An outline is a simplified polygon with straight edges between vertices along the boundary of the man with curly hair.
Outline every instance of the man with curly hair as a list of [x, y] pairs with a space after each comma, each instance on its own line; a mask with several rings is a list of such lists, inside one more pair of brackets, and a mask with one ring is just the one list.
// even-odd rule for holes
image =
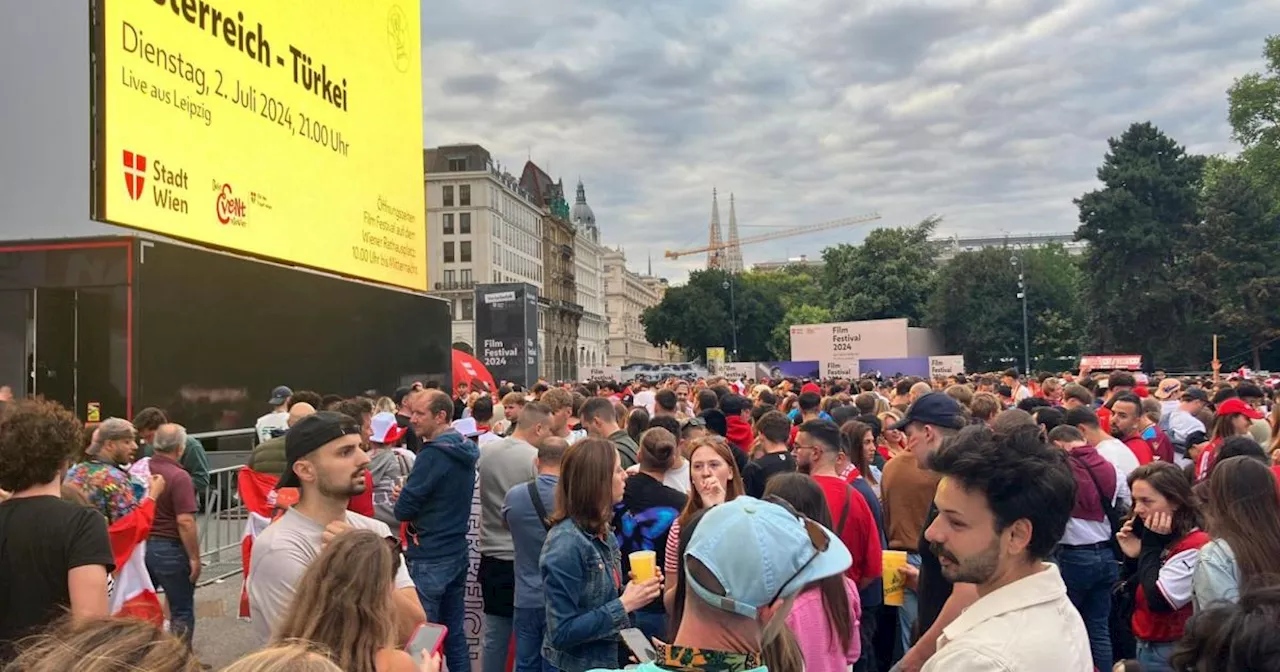
[[115, 568], [105, 519], [95, 511], [60, 499], [62, 478], [73, 452], [80, 448], [80, 424], [72, 414], [55, 403], [33, 398], [11, 403], [0, 425], [0, 488], [12, 494], [0, 504], [0, 605], [0, 666], [14, 657], [13, 643], [53, 622], [68, 609], [74, 619], [106, 616], [108, 611], [107, 576]]

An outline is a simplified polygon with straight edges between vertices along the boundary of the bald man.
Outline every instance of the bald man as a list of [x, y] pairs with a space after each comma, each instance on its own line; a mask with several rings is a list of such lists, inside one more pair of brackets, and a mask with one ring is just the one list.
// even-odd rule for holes
[[[256, 472], [276, 476], [282, 475], [287, 463], [285, 455], [285, 435], [266, 440], [253, 449], [248, 465], [249, 469]], [[316, 409], [311, 404], [304, 402], [297, 402], [288, 410], [287, 426], [291, 428], [300, 420], [315, 413]]]

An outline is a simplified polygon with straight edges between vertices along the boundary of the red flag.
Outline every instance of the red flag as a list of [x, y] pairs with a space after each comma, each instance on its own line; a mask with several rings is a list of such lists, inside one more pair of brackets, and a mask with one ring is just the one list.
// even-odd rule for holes
[[163, 611], [145, 563], [146, 541], [151, 532], [155, 515], [155, 501], [148, 498], [143, 500], [133, 512], [117, 521], [109, 527], [109, 538], [116, 566], [113, 576], [114, 586], [109, 603], [109, 612], [114, 616], [127, 616], [162, 625], [164, 621]]

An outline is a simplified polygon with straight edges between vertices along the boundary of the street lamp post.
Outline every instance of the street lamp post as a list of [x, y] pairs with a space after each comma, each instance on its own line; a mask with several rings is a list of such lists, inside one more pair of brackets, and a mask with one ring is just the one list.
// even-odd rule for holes
[[737, 335], [736, 312], [736, 303], [732, 278], [730, 275], [730, 280], [726, 280], [722, 285], [723, 288], [728, 290], [730, 294], [731, 306], [732, 342], [733, 361], [738, 361], [738, 346]]
[[1024, 277], [1023, 268], [1020, 264], [1020, 259], [1015, 253], [1010, 260], [1012, 265], [1018, 269], [1018, 276], [1017, 285], [1018, 289], [1017, 298], [1021, 300], [1023, 337], [1024, 345], [1024, 375], [1031, 375], [1029, 360], [1029, 338], [1027, 304], [1027, 292]]

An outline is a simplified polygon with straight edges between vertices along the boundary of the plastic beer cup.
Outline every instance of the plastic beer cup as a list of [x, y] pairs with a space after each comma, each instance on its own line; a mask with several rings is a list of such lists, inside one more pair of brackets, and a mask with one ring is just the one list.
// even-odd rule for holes
[[882, 564], [883, 568], [884, 604], [894, 606], [902, 606], [904, 601], [905, 582], [898, 569], [907, 566], [907, 553], [903, 551], [884, 550]]
[[635, 581], [642, 582], [656, 577], [656, 552], [652, 550], [643, 550], [630, 553], [629, 555], [630, 569]]

